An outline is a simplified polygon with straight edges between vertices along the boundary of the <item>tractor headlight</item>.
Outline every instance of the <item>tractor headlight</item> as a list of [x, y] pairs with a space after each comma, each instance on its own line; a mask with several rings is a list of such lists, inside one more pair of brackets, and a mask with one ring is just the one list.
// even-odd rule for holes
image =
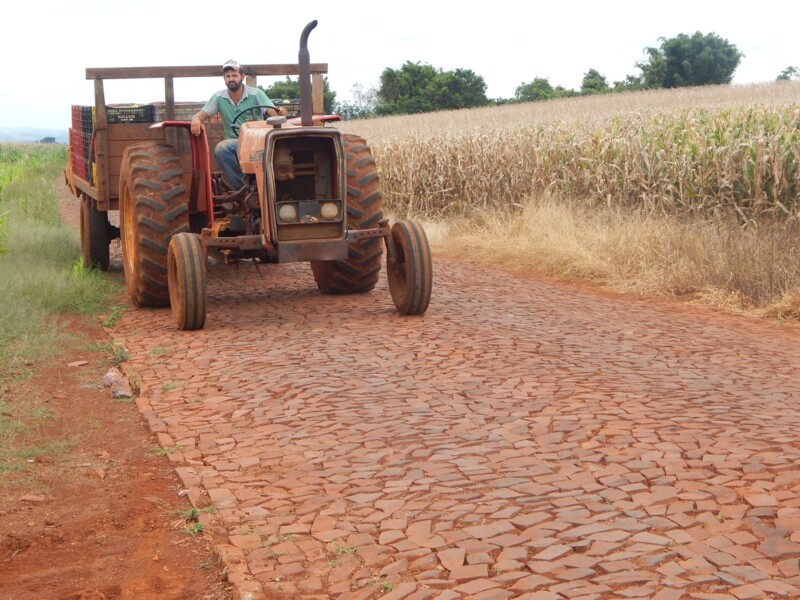
[[326, 220], [333, 220], [337, 218], [339, 210], [337, 204], [333, 202], [326, 202], [321, 205], [320, 210], [321, 217]]
[[296, 206], [293, 204], [288, 204], [288, 203], [280, 206], [278, 213], [279, 220], [284, 223], [289, 223], [296, 222], [298, 214]]

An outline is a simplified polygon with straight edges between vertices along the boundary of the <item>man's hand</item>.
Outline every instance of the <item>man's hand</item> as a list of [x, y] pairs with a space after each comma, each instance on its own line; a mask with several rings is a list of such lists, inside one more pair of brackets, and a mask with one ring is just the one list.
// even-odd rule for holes
[[269, 107], [267, 110], [267, 116], [287, 116], [287, 113], [284, 107]]
[[191, 120], [191, 131], [193, 135], [200, 135], [201, 131], [205, 130], [204, 124], [198, 115], [194, 115]]

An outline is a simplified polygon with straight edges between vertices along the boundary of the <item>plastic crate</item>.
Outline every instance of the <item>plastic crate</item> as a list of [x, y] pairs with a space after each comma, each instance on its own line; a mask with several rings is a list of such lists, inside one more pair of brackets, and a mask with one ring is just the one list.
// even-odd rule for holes
[[90, 168], [91, 152], [91, 142], [92, 134], [90, 133], [81, 132], [81, 139], [83, 148], [84, 164], [84, 171], [83, 176], [87, 181], [91, 181], [91, 172]]
[[72, 165], [72, 172], [81, 177], [86, 178], [87, 167], [86, 166], [86, 159], [84, 155], [83, 142], [83, 134], [79, 131], [72, 129], [69, 130], [70, 152], [70, 157]]
[[72, 111], [72, 129], [79, 132], [86, 133], [91, 133], [93, 130], [95, 109], [91, 106], [86, 106], [74, 105], [71, 107]]
[[86, 162], [87, 168], [86, 173], [87, 177], [89, 173], [88, 166], [90, 161], [91, 151], [92, 150], [91, 145], [92, 133], [81, 132], [81, 140], [83, 151], [84, 158]]
[[[175, 116], [174, 120], [181, 121], [191, 121], [191, 118], [205, 106], [205, 102], [175, 102]], [[155, 109], [154, 116], [155, 122], [160, 122], [166, 120], [166, 108], [163, 102], [152, 103]], [[218, 113], [209, 120], [212, 122], [221, 122], [221, 118]]]
[[[204, 103], [198, 102], [175, 102], [175, 120], [184, 121], [189, 121], [193, 115], [203, 108]], [[166, 119], [166, 108], [164, 103], [158, 102], [160, 103], [153, 103], [154, 107], [154, 118], [156, 122], [160, 122]]]
[[81, 110], [81, 106], [77, 105], [72, 105], [71, 110], [71, 128], [76, 131], [81, 131], [82, 129]]
[[287, 99], [272, 99], [273, 103], [278, 107], [285, 109], [287, 116], [291, 118], [294, 117], [300, 116], [301, 105], [299, 99], [285, 100]]
[[82, 133], [92, 133], [93, 131], [95, 108], [92, 106], [81, 106], [80, 111], [81, 129]]
[[154, 105], [126, 104], [106, 105], [107, 117], [108, 123], [151, 123], [155, 122], [154, 115], [155, 109]]

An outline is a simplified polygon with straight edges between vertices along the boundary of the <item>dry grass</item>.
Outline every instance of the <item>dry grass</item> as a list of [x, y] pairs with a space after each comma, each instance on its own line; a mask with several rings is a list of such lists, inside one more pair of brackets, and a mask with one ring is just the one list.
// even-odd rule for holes
[[796, 167], [800, 154], [800, 82], [783, 82], [752, 86], [728, 86], [596, 96], [499, 107], [349, 122], [341, 128], [364, 135], [371, 143], [383, 182], [385, 202], [392, 212], [430, 220], [439, 224], [430, 237], [438, 248], [462, 257], [651, 295], [679, 297], [777, 317], [800, 316], [800, 170]]
[[515, 215], [490, 213], [466, 220], [437, 222], [430, 228], [432, 244], [441, 252], [470, 262], [494, 264], [512, 270], [544, 274], [551, 277], [584, 282], [615, 290], [718, 306], [736, 312], [785, 319], [800, 319], [800, 221], [782, 221], [743, 229], [737, 221], [689, 219], [617, 207], [589, 207], [582, 203], [549, 197], [528, 200]]

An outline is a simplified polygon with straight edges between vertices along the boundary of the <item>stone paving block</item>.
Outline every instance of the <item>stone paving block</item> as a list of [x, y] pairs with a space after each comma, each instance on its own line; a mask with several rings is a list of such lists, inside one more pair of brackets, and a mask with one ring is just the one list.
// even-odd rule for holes
[[488, 590], [494, 589], [498, 587], [497, 582], [489, 579], [474, 579], [466, 583], [455, 586], [453, 590], [462, 594], [473, 595]]
[[571, 552], [573, 550], [569, 546], [562, 544], [555, 544], [548, 547], [532, 557], [533, 561], [551, 561], [559, 558]]
[[563, 600], [563, 596], [559, 594], [545, 590], [542, 590], [534, 592], [530, 592], [517, 597], [518, 600]]
[[757, 548], [758, 552], [767, 557], [773, 560], [781, 560], [789, 558], [794, 558], [800, 556], [800, 543], [793, 542], [785, 538], [772, 537], [763, 541]]
[[505, 600], [514, 597], [512, 593], [506, 590], [494, 588], [495, 589], [488, 590], [467, 596], [465, 600]]
[[436, 568], [439, 562], [435, 554], [429, 553], [416, 559], [408, 565], [410, 571], [422, 571]]
[[450, 572], [449, 579], [460, 583], [482, 578], [488, 578], [488, 566], [485, 564], [476, 564], [472, 565], [465, 565], [454, 567]]
[[384, 600], [405, 600], [411, 597], [417, 590], [417, 583], [402, 583], [395, 587], [387, 593], [380, 597]]

